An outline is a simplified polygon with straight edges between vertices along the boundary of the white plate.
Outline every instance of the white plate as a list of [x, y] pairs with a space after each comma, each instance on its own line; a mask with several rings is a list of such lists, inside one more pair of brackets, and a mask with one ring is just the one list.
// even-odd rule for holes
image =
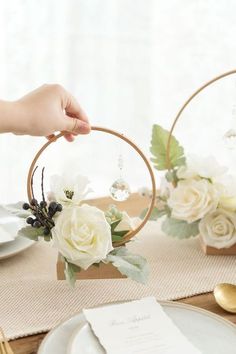
[[[167, 314], [180, 329], [185, 336], [204, 354], [236, 354], [236, 326], [220, 317], [209, 312], [189, 305], [171, 302], [160, 302]], [[76, 351], [72, 352], [69, 351], [70, 354], [100, 354], [96, 349], [96, 345], [87, 329], [85, 317], [80, 313], [65, 321], [48, 333], [42, 342], [38, 352], [38, 354], [68, 354], [68, 350], [72, 350], [74, 343], [78, 346]], [[76, 331], [78, 332], [81, 327], [84, 335], [78, 345]]]
[[35, 241], [30, 240], [25, 237], [18, 236], [15, 240], [0, 245], [0, 260], [11, 257], [27, 249], [33, 245], [34, 243], [35, 245]]
[[81, 353], [88, 354], [86, 353], [93, 354], [106, 354], [104, 350], [101, 346], [91, 330], [91, 329], [88, 323], [87, 323], [76, 329], [71, 338], [69, 342], [67, 350], [67, 354], [76, 354]]

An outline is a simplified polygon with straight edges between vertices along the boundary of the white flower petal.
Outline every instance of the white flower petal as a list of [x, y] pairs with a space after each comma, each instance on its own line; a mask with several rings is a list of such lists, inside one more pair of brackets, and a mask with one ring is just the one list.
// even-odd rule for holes
[[189, 179], [187, 180], [179, 181], [177, 187], [171, 190], [170, 195], [167, 202], [171, 210], [171, 214], [173, 218], [186, 221], [189, 223], [191, 223], [200, 219], [206, 215], [206, 214], [216, 210], [219, 200], [219, 194], [218, 189], [213, 186], [210, 182], [204, 179], [197, 180], [193, 179]]
[[87, 177], [79, 175], [77, 176], [70, 176], [68, 173], [61, 176], [57, 175], [52, 175], [50, 182], [51, 192], [51, 196], [58, 202], [66, 206], [69, 204], [79, 205], [83, 199], [84, 200], [88, 193], [92, 191], [92, 190], [88, 188], [89, 181]]
[[200, 157], [196, 155], [190, 155], [187, 157], [187, 161], [186, 166], [182, 166], [178, 169], [177, 174], [178, 178], [182, 179], [195, 178], [200, 177], [212, 179], [222, 175], [227, 171], [227, 168], [223, 166], [220, 166], [214, 156], [202, 157]]
[[199, 226], [200, 233], [205, 243], [210, 246], [214, 247], [218, 249], [230, 247], [236, 243], [236, 218], [235, 213], [224, 210], [219, 208], [215, 211], [207, 215], [200, 221]]
[[86, 270], [91, 264], [99, 262], [106, 258], [107, 254], [113, 249], [112, 244], [110, 226], [106, 220], [104, 213], [100, 209], [85, 204], [81, 206], [76, 206], [68, 208], [64, 208], [55, 220], [55, 226], [52, 230], [52, 235], [55, 247], [57, 247], [60, 253], [70, 262]]

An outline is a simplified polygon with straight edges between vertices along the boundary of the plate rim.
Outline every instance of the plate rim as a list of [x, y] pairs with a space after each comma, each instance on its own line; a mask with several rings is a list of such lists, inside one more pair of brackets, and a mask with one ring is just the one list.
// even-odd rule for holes
[[[156, 299], [157, 302], [162, 306], [182, 308], [189, 310], [190, 309], [195, 312], [203, 314], [216, 320], [220, 322], [230, 328], [234, 330], [236, 335], [236, 324], [208, 310], [192, 305], [175, 301], [168, 300], [164, 301], [159, 301]], [[49, 331], [43, 339], [41, 343], [37, 353], [40, 354], [45, 354], [43, 351], [45, 348], [46, 343], [49, 337], [55, 333], [58, 328], [75, 317], [81, 315], [82, 315], [82, 310], [81, 310], [72, 315], [71, 317], [71, 315], [64, 319]], [[103, 304], [96, 305], [89, 308], [94, 308], [106, 306], [138, 300], [139, 299], [132, 299], [128, 300], [112, 302], [108, 302]]]
[[64, 354], [70, 354], [74, 340], [80, 330], [81, 331], [86, 325], [90, 325], [87, 323], [81, 323], [78, 328], [75, 329], [77, 330], [74, 330], [68, 344], [67, 352]]
[[[7, 259], [20, 253], [24, 251], [33, 246], [33, 245], [37, 242], [29, 239], [24, 238], [25, 239], [29, 242], [29, 243], [24, 246], [24, 248], [21, 248], [8, 253], [8, 254], [1, 256], [1, 253], [0, 256], [0, 261], [5, 260], [3, 259]], [[9, 243], [13, 243], [15, 240], [16, 242], [18, 238], [24, 239], [23, 238], [23, 237], [24, 236], [19, 236], [14, 240], [9, 242]]]

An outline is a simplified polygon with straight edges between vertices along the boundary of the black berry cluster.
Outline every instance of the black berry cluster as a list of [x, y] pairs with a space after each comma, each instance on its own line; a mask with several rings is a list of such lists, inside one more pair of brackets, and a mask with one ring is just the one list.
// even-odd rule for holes
[[45, 236], [49, 235], [51, 230], [55, 225], [53, 219], [54, 215], [58, 212], [62, 212], [62, 205], [54, 201], [48, 203], [44, 200], [39, 202], [34, 198], [29, 202], [31, 203], [24, 203], [23, 205], [23, 209], [26, 210], [31, 210], [33, 217], [29, 216], [26, 220], [26, 222], [30, 225], [35, 228], [38, 228], [43, 227], [43, 232]]

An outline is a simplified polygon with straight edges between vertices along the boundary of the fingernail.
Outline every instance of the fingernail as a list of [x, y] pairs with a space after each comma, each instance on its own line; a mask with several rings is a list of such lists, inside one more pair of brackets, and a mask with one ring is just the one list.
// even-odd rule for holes
[[79, 129], [79, 133], [85, 133], [85, 134], [90, 132], [91, 128], [89, 124], [87, 122], [81, 121], [80, 120]]

